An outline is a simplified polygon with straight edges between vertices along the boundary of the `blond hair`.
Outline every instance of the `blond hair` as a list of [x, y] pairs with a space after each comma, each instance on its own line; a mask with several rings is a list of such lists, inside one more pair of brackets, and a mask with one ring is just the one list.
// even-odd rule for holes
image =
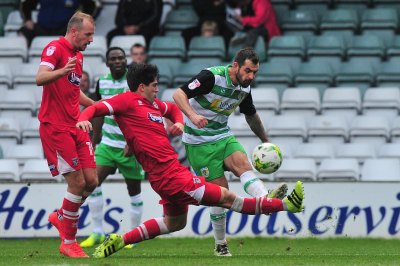
[[205, 31], [209, 31], [213, 32], [214, 35], [217, 35], [218, 33], [218, 26], [216, 22], [215, 21], [207, 20], [203, 22], [201, 28], [201, 33], [204, 33]]
[[71, 18], [68, 23], [67, 29], [67, 33], [71, 31], [72, 27], [76, 27], [79, 31], [82, 28], [83, 22], [85, 19], [92, 23], [94, 26], [95, 24], [95, 22], [92, 16], [88, 14], [84, 13], [80, 11], [78, 11], [74, 13], [74, 14]]

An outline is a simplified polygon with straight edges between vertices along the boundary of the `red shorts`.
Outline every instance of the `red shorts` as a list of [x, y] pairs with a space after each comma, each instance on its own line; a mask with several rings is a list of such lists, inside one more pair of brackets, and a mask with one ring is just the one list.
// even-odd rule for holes
[[82, 169], [83, 168], [96, 168], [95, 158], [93, 148], [88, 133], [74, 127], [55, 126], [48, 123], [41, 123], [39, 130], [41, 140], [45, 156], [46, 156], [49, 168], [52, 175], [55, 176], [60, 174], [64, 174]]
[[188, 205], [199, 205], [200, 203], [204, 205], [215, 205], [220, 201], [221, 195], [221, 190], [219, 186], [211, 183], [207, 183], [204, 177], [200, 176], [195, 176], [185, 167], [178, 164], [174, 171], [168, 171], [168, 173], [160, 178], [159, 176], [155, 177], [149, 176], [149, 180], [152, 187], [161, 197], [160, 204], [163, 204], [164, 214], [170, 216], [176, 216], [184, 214], [188, 212]]

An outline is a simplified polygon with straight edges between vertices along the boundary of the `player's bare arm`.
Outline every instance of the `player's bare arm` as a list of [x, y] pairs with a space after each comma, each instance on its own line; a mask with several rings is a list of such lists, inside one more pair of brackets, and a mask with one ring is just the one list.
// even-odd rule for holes
[[90, 120], [94, 117], [103, 117], [106, 115], [110, 115], [110, 112], [107, 106], [101, 102], [99, 102], [93, 105], [92, 105], [87, 108], [81, 113], [77, 123], [76, 122], [76, 127], [81, 129], [86, 132], [93, 130], [92, 124], [91, 124]]
[[181, 110], [192, 122], [194, 124], [199, 128], [201, 128], [205, 127], [208, 123], [207, 119], [205, 117], [198, 114], [193, 110], [189, 103], [187, 95], [186, 95], [182, 89], [178, 88], [175, 92], [173, 96], [174, 100]]
[[91, 99], [87, 96], [81, 91], [80, 92], [80, 96], [79, 101], [80, 99], [80, 104], [84, 106], [85, 107], [87, 107], [92, 105], [96, 102], [95, 101]]
[[129, 157], [133, 156], [133, 152], [128, 145], [125, 145], [124, 149], [124, 153], [123, 153], [125, 157]]
[[258, 114], [259, 113], [256, 113], [252, 115], [245, 115], [245, 118], [250, 128], [259, 139], [263, 142], [269, 142], [268, 137], [262, 122]]
[[39, 87], [40, 86], [46, 85], [64, 76], [71, 72], [75, 67], [76, 63], [76, 57], [70, 59], [66, 65], [62, 68], [54, 70], [47, 66], [43, 65], [39, 66], [38, 72], [36, 76], [36, 83]]

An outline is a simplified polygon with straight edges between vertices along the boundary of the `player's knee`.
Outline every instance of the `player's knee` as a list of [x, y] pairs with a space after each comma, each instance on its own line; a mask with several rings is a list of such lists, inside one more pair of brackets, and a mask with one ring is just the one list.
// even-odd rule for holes
[[185, 228], [186, 224], [186, 220], [176, 220], [172, 223], [167, 224], [168, 230], [171, 232], [173, 232], [181, 230]]
[[244, 153], [238, 152], [235, 157], [231, 166], [230, 169], [236, 176], [240, 176], [244, 172], [252, 170], [252, 169], [251, 165], [246, 156]]
[[94, 190], [99, 184], [99, 179], [97, 175], [95, 170], [89, 169], [84, 169], [83, 172], [83, 174], [85, 182], [85, 191], [90, 192]]

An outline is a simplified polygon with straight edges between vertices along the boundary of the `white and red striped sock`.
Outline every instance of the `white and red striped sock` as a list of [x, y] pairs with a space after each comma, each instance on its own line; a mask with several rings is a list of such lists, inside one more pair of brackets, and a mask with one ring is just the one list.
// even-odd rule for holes
[[155, 237], [160, 235], [169, 233], [169, 231], [165, 223], [164, 222], [164, 218], [160, 217], [161, 218], [154, 218], [146, 221], [137, 227], [123, 235], [125, 245], [129, 244], [138, 243], [145, 240], [151, 239]]
[[260, 197], [256, 198], [244, 198], [237, 196], [234, 201], [231, 207], [231, 210], [242, 213], [247, 214], [266, 214], [276, 212], [283, 211], [283, 205], [282, 200], [273, 198]]
[[81, 203], [82, 197], [71, 193], [70, 192], [66, 192], [63, 202], [62, 207], [62, 214], [63, 216], [62, 229], [65, 237], [64, 241], [66, 244], [76, 242], [76, 235], [78, 227], [79, 217], [79, 210]]

